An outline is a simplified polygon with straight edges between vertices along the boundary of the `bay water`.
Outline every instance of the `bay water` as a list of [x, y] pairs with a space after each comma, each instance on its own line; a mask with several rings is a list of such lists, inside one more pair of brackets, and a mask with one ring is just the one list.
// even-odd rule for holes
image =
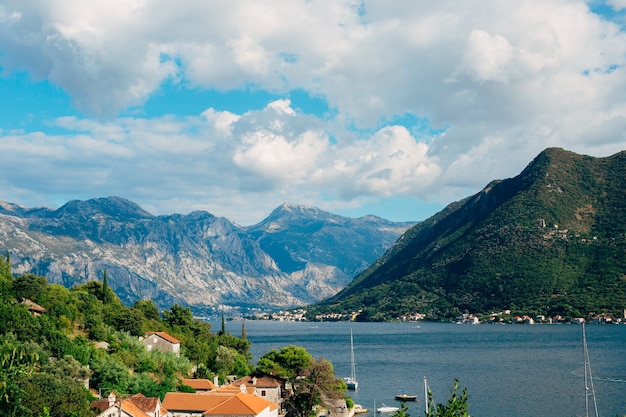
[[[246, 334], [252, 345], [253, 362], [268, 351], [290, 345], [302, 346], [315, 358], [322, 357], [331, 361], [338, 377], [350, 376], [350, 329], [353, 334], [358, 390], [348, 392], [354, 401], [369, 409], [368, 417], [374, 417], [374, 405], [401, 406], [393, 397], [401, 391], [418, 396], [419, 401], [407, 403], [410, 417], [424, 416], [424, 376], [436, 402], [443, 402], [449, 397], [454, 379], [458, 379], [460, 387], [466, 387], [469, 395], [469, 413], [475, 417], [558, 417], [585, 416], [584, 363], [581, 325], [460, 325], [444, 323], [377, 323], [245, 321]], [[597, 403], [600, 416], [626, 415], [626, 325], [586, 325], [586, 333]], [[226, 331], [240, 337], [242, 321], [226, 321]], [[593, 398], [587, 397], [591, 406]]]

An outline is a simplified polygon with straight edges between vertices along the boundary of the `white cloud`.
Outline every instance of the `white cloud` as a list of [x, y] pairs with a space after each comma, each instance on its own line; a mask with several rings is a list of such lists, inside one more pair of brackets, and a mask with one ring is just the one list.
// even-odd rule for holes
[[[77, 178], [95, 178], [102, 191], [84, 184], [85, 198], [96, 194], [133, 196], [160, 211], [176, 207], [204, 208], [242, 206], [263, 190], [273, 190], [268, 202], [241, 209], [243, 219], [288, 199], [318, 205], [319, 201], [342, 197], [346, 204], [396, 193], [449, 200], [474, 192], [495, 177], [515, 176], [541, 149], [556, 146], [601, 157], [623, 149], [626, 114], [626, 36], [619, 26], [590, 12], [584, 0], [484, 0], [417, 2], [412, 0], [319, 2], [279, 0], [268, 3], [246, 0], [224, 2], [154, 1], [6, 0], [0, 7], [0, 65], [4, 71], [22, 70], [64, 88], [80, 108], [95, 116], [114, 115], [130, 106], [140, 106], [167, 81], [187, 87], [223, 91], [248, 87], [286, 97], [296, 88], [326, 100], [334, 116], [305, 115], [293, 109], [288, 99], [274, 101], [262, 110], [234, 113], [215, 106], [198, 115], [160, 117], [92, 119], [59, 118], [57, 127], [67, 129], [67, 134], [3, 134], [1, 146], [34, 163], [43, 157], [40, 183], [58, 194], [69, 193], [70, 176], [58, 174], [57, 164], [75, 167]], [[407, 115], [430, 122], [433, 129], [446, 132], [428, 137], [384, 121]], [[35, 183], [15, 161], [2, 158], [15, 171], [3, 185], [25, 191]], [[609, 0], [615, 11], [626, 8], [623, 0]]]
[[607, 0], [607, 4], [611, 5], [614, 9], [614, 10], [618, 11], [626, 9], [626, 0]]

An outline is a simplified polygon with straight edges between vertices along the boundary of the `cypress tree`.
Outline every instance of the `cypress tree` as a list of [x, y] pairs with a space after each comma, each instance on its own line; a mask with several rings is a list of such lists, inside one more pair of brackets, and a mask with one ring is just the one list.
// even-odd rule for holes
[[105, 267], [104, 269], [103, 277], [102, 292], [102, 302], [106, 305], [109, 301], [109, 292], [108, 285], [107, 272]]
[[245, 326], [245, 321], [242, 321], [241, 339], [245, 341], [246, 339], [247, 341], [247, 336]]
[[224, 335], [226, 333], [225, 330], [225, 324], [224, 313], [222, 313], [221, 320], [221, 328], [220, 335]]

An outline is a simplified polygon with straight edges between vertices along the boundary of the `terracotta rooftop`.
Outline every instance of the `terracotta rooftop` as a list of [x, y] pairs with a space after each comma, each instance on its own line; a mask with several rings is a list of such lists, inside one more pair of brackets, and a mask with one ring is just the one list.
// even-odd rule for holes
[[183, 379], [182, 383], [197, 390], [211, 390], [215, 388], [214, 383], [207, 379]]
[[150, 332], [146, 333], [145, 338], [148, 338], [149, 336], [156, 335], [169, 342], [175, 344], [180, 344], [181, 342], [177, 339], [164, 332]]
[[269, 377], [265, 376], [256, 377], [247, 375], [233, 382], [232, 385], [239, 386], [242, 384], [246, 385], [246, 387], [251, 386], [259, 388], [277, 388], [282, 385], [281, 381], [274, 378]]
[[[137, 394], [135, 395], [121, 400], [121, 405], [122, 410], [132, 417], [151, 417], [146, 413], [157, 409], [156, 408], [158, 403], [158, 398], [150, 398], [146, 397], [141, 394]], [[108, 397], [103, 399], [97, 400], [91, 402], [91, 407], [98, 410], [101, 413], [110, 408]], [[120, 400], [117, 399], [113, 406], [118, 407]]]
[[256, 415], [260, 413], [268, 407], [272, 410], [278, 408], [278, 405], [258, 396], [239, 391], [211, 391], [206, 394], [200, 394], [173, 392], [166, 393], [163, 403], [163, 407], [173, 412], [201, 412], [205, 415]]

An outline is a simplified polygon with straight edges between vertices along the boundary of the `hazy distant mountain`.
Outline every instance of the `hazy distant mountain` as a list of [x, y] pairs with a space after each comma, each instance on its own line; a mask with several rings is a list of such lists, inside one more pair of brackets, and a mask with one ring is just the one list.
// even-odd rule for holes
[[116, 196], [82, 201], [71, 201], [56, 210], [42, 208], [32, 209], [0, 201], [0, 251], [9, 251], [14, 273], [32, 272], [47, 277], [49, 282], [70, 286], [90, 280], [101, 279], [106, 267], [109, 284], [123, 301], [130, 304], [139, 299], [152, 299], [161, 306], [168, 307], [175, 302], [192, 306], [198, 311], [205, 307], [290, 307], [315, 302], [333, 295], [342, 288], [357, 274], [382, 255], [412, 223], [396, 223], [373, 217], [350, 219], [315, 209], [287, 203], [273, 211], [268, 218], [255, 226], [241, 227], [226, 219], [216, 217], [206, 212], [195, 212], [185, 215], [154, 216], [132, 202]]
[[494, 312], [507, 309], [545, 315], [582, 316], [607, 312], [621, 316], [626, 304], [626, 151], [606, 158], [593, 158], [558, 149], [547, 149], [531, 162], [521, 174], [513, 178], [493, 182], [475, 195], [451, 204], [439, 213], [408, 230], [388, 252], [335, 296], [320, 305], [319, 310], [348, 312], [363, 309], [361, 320], [381, 320], [413, 312], [421, 312], [432, 318], [450, 317], [465, 312]]

